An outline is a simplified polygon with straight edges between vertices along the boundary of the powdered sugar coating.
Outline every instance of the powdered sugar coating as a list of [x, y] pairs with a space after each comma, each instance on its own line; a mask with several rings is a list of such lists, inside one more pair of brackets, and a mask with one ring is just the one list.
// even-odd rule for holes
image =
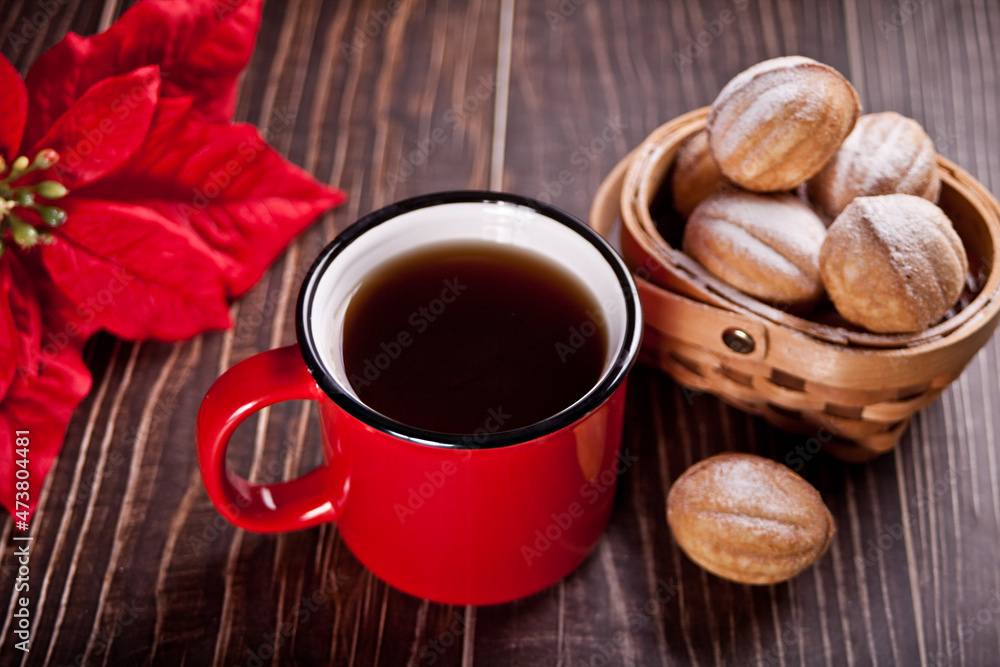
[[814, 60], [805, 56], [792, 55], [777, 57], [759, 62], [738, 74], [725, 85], [717, 97], [715, 104], [723, 105], [736, 95], [758, 76], [773, 72], [778, 72], [802, 65], [819, 64]]
[[838, 312], [848, 321], [878, 333], [896, 333], [922, 331], [942, 318], [960, 297], [968, 271], [968, 261], [962, 242], [944, 212], [926, 199], [905, 194], [856, 198], [832, 224], [820, 255], [820, 265], [824, 284]]
[[936, 151], [932, 140], [917, 122], [892, 111], [862, 115], [855, 128], [835, 155], [808, 184], [808, 197], [824, 214], [833, 220], [856, 197], [899, 193], [916, 195], [933, 202], [937, 200], [940, 190]]
[[775, 142], [782, 140], [784, 135], [782, 123], [770, 123], [772, 119], [778, 118], [785, 114], [792, 118], [807, 120], [814, 118], [818, 115], [819, 100], [813, 96], [802, 100], [798, 84], [799, 74], [793, 70], [777, 69], [769, 79], [771, 87], [760, 91], [739, 114], [732, 122], [724, 133], [718, 133], [717, 150], [724, 155], [730, 155], [740, 150], [741, 145], [751, 140], [760, 133], [762, 126], [768, 127], [770, 132], [769, 136], [759, 137], [753, 148], [759, 152], [776, 149]]
[[711, 196], [695, 209], [684, 228], [683, 249], [716, 276], [734, 287], [763, 300], [780, 305], [800, 306], [817, 301], [823, 294], [818, 262], [820, 249], [826, 236], [825, 226], [810, 208], [797, 198], [788, 194], [761, 194], [735, 190]]
[[834, 153], [853, 127], [860, 109], [856, 92], [847, 80], [832, 68], [802, 56], [787, 56], [761, 62], [738, 75], [725, 86], [712, 106], [707, 125], [712, 153], [724, 174], [737, 184], [754, 191], [772, 191], [791, 190], [815, 174]]
[[816, 560], [826, 549], [835, 531], [833, 519], [817, 491], [803, 479], [785, 466], [765, 458], [749, 454], [725, 453], [701, 461], [684, 472], [671, 488], [668, 497], [668, 522], [679, 545], [691, 559], [717, 575], [740, 582], [758, 584], [773, 583], [792, 577]]

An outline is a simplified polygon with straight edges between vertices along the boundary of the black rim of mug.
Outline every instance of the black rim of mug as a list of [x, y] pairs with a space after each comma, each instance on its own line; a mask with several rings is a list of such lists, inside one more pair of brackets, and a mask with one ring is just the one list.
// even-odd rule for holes
[[[642, 329], [638, 292], [628, 269], [621, 258], [600, 235], [578, 219], [559, 209], [524, 196], [488, 191], [469, 190], [440, 192], [417, 196], [388, 205], [361, 218], [342, 232], [323, 249], [306, 275], [297, 300], [296, 325], [298, 345], [310, 373], [327, 396], [348, 413], [363, 423], [396, 437], [425, 445], [458, 449], [488, 449], [516, 445], [556, 432], [576, 422], [604, 403], [623, 382], [638, 355]], [[560, 412], [534, 424], [517, 429], [484, 434], [454, 434], [434, 432], [401, 423], [371, 409], [345, 390], [324, 367], [310, 322], [314, 299], [322, 276], [339, 254], [356, 239], [374, 227], [408, 212], [437, 205], [454, 203], [507, 203], [527, 208], [570, 228], [583, 237], [597, 249], [615, 272], [625, 300], [626, 329], [622, 344], [608, 372], [583, 398]]]

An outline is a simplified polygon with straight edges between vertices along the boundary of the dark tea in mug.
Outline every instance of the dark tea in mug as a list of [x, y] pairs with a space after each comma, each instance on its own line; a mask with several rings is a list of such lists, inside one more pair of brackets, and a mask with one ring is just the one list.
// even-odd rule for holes
[[600, 303], [581, 281], [554, 261], [529, 250], [500, 243], [470, 240], [441, 243], [407, 252], [385, 263], [366, 276], [349, 302], [344, 318], [342, 349], [347, 377], [358, 398], [375, 411], [403, 424], [440, 433], [469, 434], [486, 431], [506, 431], [534, 424], [563, 410], [584, 396], [599, 381], [607, 355], [608, 335]]
[[[209, 497], [225, 518], [243, 528], [264, 532], [291, 531], [330, 522], [358, 560], [384, 581], [407, 593], [449, 605], [493, 605], [529, 595], [554, 584], [578, 566], [597, 544], [611, 515], [619, 469], [627, 376], [639, 353], [643, 322], [638, 293], [627, 266], [595, 231], [559, 210], [517, 195], [471, 191], [430, 194], [390, 204], [345, 229], [317, 258], [300, 291], [296, 316], [297, 344], [256, 354], [227, 370], [206, 394], [197, 419], [199, 464]], [[276, 484], [257, 484], [243, 478], [225, 462], [231, 436], [250, 415], [276, 402], [305, 399], [317, 402], [324, 463], [303, 476]], [[547, 536], [543, 555], [526, 557], [526, 545], [535, 545], [541, 534]], [[553, 516], [573, 520], [558, 523], [559, 536], [552, 536]]]

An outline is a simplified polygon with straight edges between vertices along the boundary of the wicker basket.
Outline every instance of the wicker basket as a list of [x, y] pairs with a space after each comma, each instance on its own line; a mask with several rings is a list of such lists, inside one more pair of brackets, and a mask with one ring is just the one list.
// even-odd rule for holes
[[989, 339], [1000, 320], [1000, 269], [994, 261], [1000, 257], [1000, 205], [980, 183], [947, 159], [938, 158], [942, 187], [939, 204], [952, 220], [969, 256], [970, 272], [961, 301], [940, 324], [917, 334], [874, 334], [858, 330], [838, 318], [831, 307], [805, 319], [767, 305], [723, 283], [674, 246], [678, 246], [684, 223], [672, 209], [667, 178], [680, 145], [706, 124], [708, 107], [677, 117], [656, 130], [612, 171], [602, 184], [591, 207], [590, 224], [607, 237], [621, 220], [621, 249], [637, 278], [645, 313], [643, 356], [685, 386], [717, 395], [731, 405], [763, 417], [782, 429], [816, 435], [831, 452], [847, 460], [862, 461], [893, 448], [912, 415], [935, 399]]

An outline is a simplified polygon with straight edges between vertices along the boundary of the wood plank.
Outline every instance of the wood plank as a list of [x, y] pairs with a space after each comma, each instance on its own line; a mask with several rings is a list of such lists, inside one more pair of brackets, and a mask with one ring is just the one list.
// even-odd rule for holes
[[[522, 601], [478, 609], [426, 603], [389, 588], [355, 560], [334, 525], [274, 537], [238, 531], [220, 517], [204, 494], [194, 454], [194, 419], [204, 392], [225, 368], [260, 351], [294, 342], [295, 293], [311, 262], [330, 239], [359, 216], [394, 200], [435, 190], [491, 187], [541, 198], [582, 218], [603, 175], [656, 126], [690, 109], [710, 103], [729, 77], [762, 58], [797, 52], [827, 62], [853, 79], [867, 111], [895, 109], [924, 123], [940, 151], [1000, 193], [1000, 133], [994, 118], [1000, 103], [1000, 5], [984, 0], [957, 3], [758, 0], [706, 0], [699, 2], [526, 0], [267, 2], [257, 48], [241, 86], [236, 118], [258, 125], [277, 149], [321, 179], [347, 190], [351, 199], [300, 236], [252, 291], [232, 306], [236, 327], [178, 344], [128, 343], [100, 334], [86, 348], [95, 387], [77, 411], [33, 522], [34, 641], [27, 657], [14, 650], [12, 521], [0, 520], [0, 664], [229, 664], [440, 665], [992, 664], [1000, 648], [1000, 568], [995, 555], [1000, 539], [1000, 341], [993, 339], [941, 398], [917, 416], [896, 451], [864, 466], [848, 466], [825, 454], [810, 455], [801, 473], [823, 493], [840, 528], [829, 554], [801, 577], [774, 587], [741, 587], [708, 575], [684, 556], [670, 537], [663, 512], [670, 484], [688, 465], [717, 451], [746, 450], [790, 463], [808, 438], [781, 432], [706, 395], [682, 389], [653, 368], [637, 367], [631, 381], [623, 446], [638, 459], [621, 478], [611, 523], [594, 553], [564, 581]], [[289, 479], [321, 463], [317, 411], [302, 402], [278, 405], [241, 427], [232, 441], [231, 466], [259, 480]], [[128, 2], [67, 2], [23, 39], [14, 39], [42, 4], [31, 0], [0, 2], [0, 46], [20, 71], [69, 30], [90, 35], [121, 13]]]

